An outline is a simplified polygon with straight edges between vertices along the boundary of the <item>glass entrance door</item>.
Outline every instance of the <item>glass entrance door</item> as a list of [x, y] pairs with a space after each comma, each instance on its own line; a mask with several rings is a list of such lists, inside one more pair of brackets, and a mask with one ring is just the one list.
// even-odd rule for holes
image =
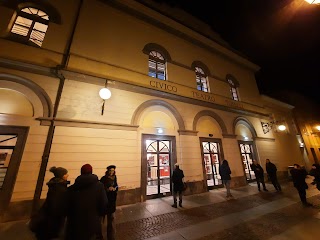
[[146, 148], [147, 162], [146, 160], [147, 168], [147, 178], [146, 195], [150, 197], [159, 197], [167, 195], [165, 194], [171, 192], [171, 148], [171, 140], [165, 140], [147, 139], [145, 143]]
[[253, 145], [252, 143], [244, 142], [239, 142], [239, 145], [244, 169], [246, 176], [247, 181], [255, 180], [255, 175], [253, 170], [252, 172], [251, 165], [252, 163], [254, 158], [253, 155], [254, 151], [253, 150]]
[[208, 189], [211, 189], [218, 186], [222, 186], [222, 182], [221, 177], [219, 173], [219, 169], [221, 158], [221, 147], [220, 142], [202, 141], [203, 158], [205, 171], [206, 175], [207, 185]]

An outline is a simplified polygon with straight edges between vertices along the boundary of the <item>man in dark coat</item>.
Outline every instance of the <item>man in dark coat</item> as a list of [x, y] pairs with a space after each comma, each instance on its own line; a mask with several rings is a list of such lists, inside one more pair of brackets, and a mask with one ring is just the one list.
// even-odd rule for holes
[[264, 178], [264, 171], [260, 164], [258, 164], [256, 160], [253, 160], [253, 163], [251, 165], [251, 169], [254, 171], [258, 187], [258, 190], [261, 191], [260, 188], [260, 183], [262, 183], [263, 189], [265, 191], [269, 191], [266, 188]]
[[268, 159], [266, 159], [266, 170], [269, 178], [276, 190], [277, 191], [281, 191], [281, 187], [278, 181], [277, 176], [277, 169], [275, 165], [276, 164], [274, 164]]
[[182, 193], [184, 189], [184, 183], [183, 181], [184, 175], [183, 171], [179, 168], [179, 164], [177, 163], [175, 164], [175, 168], [173, 172], [171, 180], [172, 180], [173, 186], [173, 192], [174, 204], [171, 206], [177, 208], [177, 194], [179, 194], [179, 206], [182, 207]]
[[89, 164], [84, 164], [81, 169], [81, 175], [77, 177], [74, 184], [68, 188], [68, 209], [67, 220], [66, 239], [71, 240], [84, 240], [101, 239], [101, 219], [106, 213], [108, 200], [102, 183], [101, 183], [96, 175], [92, 174], [92, 166]]
[[115, 165], [111, 165], [107, 167], [107, 170], [105, 174], [100, 180], [101, 183], [103, 183], [107, 196], [108, 200], [107, 211], [106, 213], [107, 217], [107, 240], [116, 240], [115, 235], [116, 231], [114, 218], [114, 214], [116, 210], [116, 202], [117, 198], [118, 186], [116, 173], [115, 171], [116, 167]]
[[306, 199], [306, 189], [308, 189], [308, 186], [306, 182], [305, 181], [307, 174], [306, 170], [302, 168], [301, 167], [299, 164], [294, 164], [294, 168], [290, 171], [292, 178], [294, 186], [298, 191], [300, 199], [303, 205], [307, 207], [310, 206], [312, 206], [312, 204], [308, 203]]
[[[64, 226], [66, 214], [67, 200], [67, 184], [68, 172], [65, 168], [59, 167], [51, 167], [49, 171], [53, 173], [54, 177], [50, 179], [47, 184], [49, 189], [47, 195], [46, 199], [43, 205], [37, 214], [31, 219], [29, 227], [34, 232], [37, 239], [40, 240], [46, 240], [58, 238], [61, 234]], [[43, 220], [37, 220], [34, 218], [40, 218]]]

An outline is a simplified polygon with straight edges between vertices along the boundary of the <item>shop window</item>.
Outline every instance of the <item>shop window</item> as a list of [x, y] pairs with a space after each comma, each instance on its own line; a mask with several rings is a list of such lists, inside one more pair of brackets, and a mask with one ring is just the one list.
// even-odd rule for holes
[[17, 16], [11, 30], [12, 35], [16, 37], [15, 39], [19, 41], [19, 40], [26, 43], [30, 43], [36, 46], [41, 47], [45, 37], [48, 28], [49, 20], [49, 16], [44, 12], [38, 9], [30, 7], [27, 7], [22, 9], [17, 12]]
[[198, 67], [195, 67], [196, 82], [197, 84], [197, 90], [205, 92], [209, 92], [208, 79], [208, 77], [205, 73], [202, 68]]
[[162, 54], [156, 51], [150, 51], [149, 56], [149, 73], [148, 75], [152, 77], [157, 78], [161, 80], [166, 80], [166, 61]]
[[233, 100], [238, 101], [239, 101], [239, 97], [238, 90], [239, 84], [237, 80], [232, 76], [231, 75], [227, 75], [227, 81], [230, 87], [231, 96]]

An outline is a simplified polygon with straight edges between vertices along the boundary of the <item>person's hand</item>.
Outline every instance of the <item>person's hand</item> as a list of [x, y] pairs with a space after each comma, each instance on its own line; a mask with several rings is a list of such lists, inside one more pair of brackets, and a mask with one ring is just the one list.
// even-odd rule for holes
[[108, 190], [110, 191], [114, 191], [114, 188], [113, 187], [109, 187]]

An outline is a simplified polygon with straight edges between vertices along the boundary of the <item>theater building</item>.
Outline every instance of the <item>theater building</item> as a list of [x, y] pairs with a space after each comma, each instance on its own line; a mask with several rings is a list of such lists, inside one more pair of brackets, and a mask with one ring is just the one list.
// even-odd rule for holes
[[138, 202], [171, 194], [170, 176], [175, 162], [179, 163], [184, 172], [188, 187], [186, 194], [202, 193], [223, 185], [217, 167], [223, 159], [228, 159], [232, 172], [232, 187], [244, 186], [255, 179], [249, 165], [255, 158], [264, 168], [266, 157], [277, 165], [280, 177], [285, 178], [287, 174], [287, 167], [295, 162], [303, 164], [303, 159], [296, 136], [297, 132], [292, 117], [292, 106], [260, 94], [255, 79], [255, 74], [259, 67], [234, 50], [205, 24], [178, 9], [153, 1], [109, 0], [67, 0], [29, 1], [11, 0], [1, 2], [0, 11], [0, 220], [5, 221], [26, 217], [46, 196], [47, 190], [46, 182], [54, 175], [47, 170], [53, 166], [61, 166], [68, 169], [72, 185], [83, 164], [90, 163], [95, 174], [102, 178], [108, 165], [115, 164], [120, 188], [118, 199], [118, 205]]

